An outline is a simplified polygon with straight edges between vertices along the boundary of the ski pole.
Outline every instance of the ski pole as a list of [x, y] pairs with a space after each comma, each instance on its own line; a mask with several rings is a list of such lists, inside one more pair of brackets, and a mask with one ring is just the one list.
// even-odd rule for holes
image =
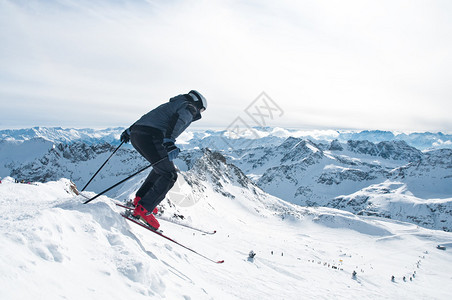
[[167, 159], [167, 156], [165, 156], [165, 157], [156, 162], [149, 165], [141, 169], [124, 179], [110, 187], [93, 197], [84, 202], [83, 204], [86, 204], [109, 191], [119, 185], [133, 177], [147, 169], [159, 163], [165, 159]]
[[111, 158], [123, 144], [125, 142], [121, 142], [120, 144], [107, 159], [101, 166], [97, 171], [91, 178], [88, 182], [83, 188], [81, 191], [84, 191], [86, 188], [94, 178], [100, 171]]

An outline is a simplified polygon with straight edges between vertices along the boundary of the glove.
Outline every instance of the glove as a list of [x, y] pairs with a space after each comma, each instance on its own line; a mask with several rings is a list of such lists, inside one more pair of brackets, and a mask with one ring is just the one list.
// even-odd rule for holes
[[177, 158], [180, 152], [180, 149], [174, 144], [174, 140], [166, 138], [165, 137], [163, 145], [165, 148], [168, 154], [168, 157], [169, 161], [172, 161]]
[[126, 143], [128, 143], [130, 140], [130, 128], [127, 129], [121, 134], [120, 141]]

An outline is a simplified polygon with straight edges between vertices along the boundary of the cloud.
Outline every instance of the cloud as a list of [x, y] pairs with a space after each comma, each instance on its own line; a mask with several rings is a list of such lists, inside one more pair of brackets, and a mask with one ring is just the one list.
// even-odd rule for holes
[[[382, 1], [343, 1], [339, 2], [287, 1], [68, 1], [4, 1], [0, 2], [0, 39], [5, 42], [0, 48], [0, 98], [14, 114], [15, 122], [29, 126], [30, 116], [40, 102], [38, 125], [62, 125], [65, 121], [82, 127], [127, 125], [156, 105], [176, 94], [195, 88], [206, 95], [210, 103], [202, 122], [207, 126], [228, 126], [264, 89], [287, 113], [273, 125], [296, 127], [389, 129], [396, 130], [452, 130], [447, 113], [452, 108], [450, 102], [451, 61], [448, 57], [452, 47], [450, 38], [451, 24], [449, 17], [452, 6], [446, 2]], [[6, 113], [0, 112], [0, 119], [12, 119]], [[65, 117], [60, 120], [54, 117], [55, 113]], [[4, 120], [0, 126], [8, 127]]]

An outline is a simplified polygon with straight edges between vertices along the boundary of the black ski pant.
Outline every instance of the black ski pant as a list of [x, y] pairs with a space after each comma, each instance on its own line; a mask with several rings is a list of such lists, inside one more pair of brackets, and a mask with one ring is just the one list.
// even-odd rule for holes
[[131, 129], [130, 139], [133, 146], [142, 156], [152, 164], [155, 164], [152, 170], [142, 185], [137, 192], [136, 196], [141, 197], [140, 204], [147, 210], [150, 212], [163, 200], [168, 192], [173, 186], [177, 178], [177, 172], [175, 166], [168, 158], [168, 154], [163, 145], [163, 135], [160, 130], [151, 127], [134, 125]]

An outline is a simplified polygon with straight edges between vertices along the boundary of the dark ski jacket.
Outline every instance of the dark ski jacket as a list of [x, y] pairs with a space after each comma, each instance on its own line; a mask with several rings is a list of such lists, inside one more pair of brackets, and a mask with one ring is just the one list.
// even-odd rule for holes
[[199, 110], [194, 105], [192, 97], [186, 93], [182, 95], [179, 95], [172, 98], [168, 102], [161, 105], [142, 116], [139, 120], [134, 123], [134, 125], [151, 127], [160, 130], [165, 138], [175, 141], [178, 136], [193, 122], [202, 119]]

